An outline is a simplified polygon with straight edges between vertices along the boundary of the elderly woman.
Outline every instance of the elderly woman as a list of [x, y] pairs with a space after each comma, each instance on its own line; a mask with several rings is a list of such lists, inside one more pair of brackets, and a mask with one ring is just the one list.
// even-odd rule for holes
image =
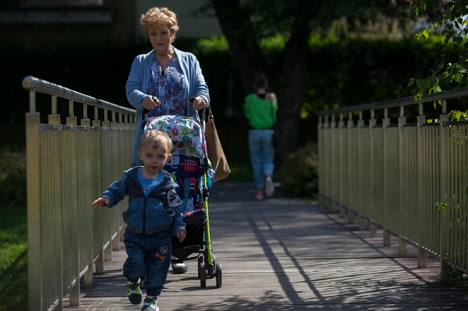
[[[131, 105], [137, 109], [137, 120], [143, 120], [146, 113], [150, 116], [171, 115], [187, 115], [199, 119], [197, 111], [206, 108], [210, 101], [209, 91], [197, 59], [193, 54], [176, 49], [172, 44], [179, 29], [175, 13], [166, 8], [153, 7], [141, 16], [140, 22], [142, 30], [147, 34], [153, 48], [149, 53], [138, 55], [133, 61], [126, 86], [127, 98]], [[134, 166], [141, 163], [138, 157], [139, 142], [142, 135], [142, 126], [137, 122], [132, 162]], [[188, 101], [191, 96], [195, 98], [192, 104]]]
[[[176, 49], [172, 44], [179, 28], [175, 13], [166, 8], [153, 7], [141, 16], [140, 22], [142, 30], [146, 33], [153, 48], [149, 53], [138, 55], [133, 61], [126, 86], [127, 98], [131, 105], [137, 109], [137, 121], [132, 162], [132, 166], [142, 165], [138, 156], [139, 144], [143, 129], [139, 121], [147, 117], [166, 115], [185, 115], [199, 119], [198, 111], [208, 107], [210, 100], [209, 91], [197, 59], [193, 54]], [[175, 273], [185, 273], [188, 269], [183, 262], [173, 261], [173, 268]], [[189, 99], [193, 96], [195, 100], [191, 103]]]

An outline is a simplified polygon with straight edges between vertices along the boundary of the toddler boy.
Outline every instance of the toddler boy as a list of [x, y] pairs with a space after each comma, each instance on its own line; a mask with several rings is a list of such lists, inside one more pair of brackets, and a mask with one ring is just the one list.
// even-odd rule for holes
[[124, 242], [128, 256], [123, 267], [123, 275], [127, 278], [128, 298], [132, 304], [140, 304], [142, 300], [142, 294], [140, 288], [140, 277], [146, 274], [145, 287], [147, 293], [142, 310], [159, 310], [157, 303], [157, 298], [161, 293], [167, 277], [168, 269], [171, 263], [172, 243], [172, 235], [176, 235], [181, 243], [186, 237], [185, 223], [182, 221], [180, 207], [182, 202], [174, 189], [175, 185], [170, 175], [161, 170], [170, 159], [173, 146], [170, 138], [165, 132], [158, 130], [150, 130], [141, 137], [138, 155], [143, 165], [126, 170], [120, 180], [113, 182], [101, 196], [92, 203], [94, 209], [101, 206], [113, 207], [128, 195], [129, 201], [127, 210], [123, 214], [123, 220], [127, 225], [124, 236]]

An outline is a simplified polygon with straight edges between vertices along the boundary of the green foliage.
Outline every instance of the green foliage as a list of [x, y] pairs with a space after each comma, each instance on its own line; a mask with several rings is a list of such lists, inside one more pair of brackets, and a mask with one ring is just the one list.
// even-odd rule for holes
[[449, 270], [449, 274], [450, 280], [456, 284], [457, 286], [464, 287], [468, 292], [468, 275], [464, 272], [450, 265], [447, 265]]
[[289, 156], [286, 164], [280, 169], [278, 173], [283, 189], [286, 193], [295, 197], [305, 197], [312, 198], [318, 193], [318, 162], [317, 145], [312, 142], [308, 142], [304, 147], [300, 148]]
[[433, 49], [434, 40], [418, 41], [414, 39], [388, 40], [381, 40], [349, 39], [336, 41], [325, 38], [314, 37], [310, 46], [310, 52], [305, 91], [305, 101], [302, 108], [302, 117], [306, 119], [314, 116], [321, 110], [388, 100], [414, 95], [413, 91], [406, 87], [408, 76], [415, 75], [424, 75], [436, 60], [438, 55], [437, 51]]
[[2, 196], [0, 197], [0, 201], [6, 203], [26, 203], [26, 160], [24, 152], [12, 152], [9, 147], [4, 147], [0, 149], [0, 189], [2, 189]]
[[467, 70], [468, 66], [468, 53], [465, 48], [468, 22], [465, 17], [468, 12], [468, 1], [465, 0], [455, 1], [427, 0], [411, 1], [410, 6], [417, 16], [428, 16], [432, 19], [432, 23], [424, 30], [417, 34], [417, 38], [428, 38], [438, 31], [439, 26], [443, 29], [441, 33], [442, 37], [439, 46], [441, 53], [439, 59], [436, 63], [429, 76], [423, 79], [411, 78], [408, 84], [408, 87], [415, 85], [418, 91], [414, 97], [417, 101], [426, 93], [440, 92], [443, 88], [467, 86], [468, 82]]
[[464, 112], [456, 110], [452, 110], [449, 114], [450, 120], [453, 121], [468, 121], [468, 110]]
[[[305, 97], [301, 112], [302, 119], [309, 120], [315, 117], [318, 111], [346, 106], [394, 99], [414, 95], [406, 86], [407, 77], [411, 75], [424, 75], [437, 59], [438, 55], [433, 46], [438, 43], [435, 37], [424, 42], [413, 39], [390, 40], [350, 39], [340, 39], [336, 37], [325, 37], [317, 34], [310, 37], [309, 44], [309, 59], [305, 84]], [[244, 96], [241, 80], [229, 50], [226, 50], [225, 39], [213, 38], [200, 40], [194, 51], [200, 61], [202, 69], [210, 89], [214, 112], [219, 118], [226, 109], [231, 112], [231, 116], [243, 116], [242, 107]], [[269, 81], [273, 91], [281, 98], [282, 88], [282, 59], [286, 37], [277, 36], [261, 40], [261, 48], [270, 73]]]
[[225, 37], [221, 37], [211, 36], [213, 37], [202, 39], [200, 39], [197, 44], [197, 48], [200, 52], [219, 51], [227, 51], [229, 50], [229, 46], [227, 41]]
[[266, 38], [262, 38], [260, 41], [260, 46], [263, 50], [274, 49], [284, 49], [284, 48], [286, 44], [286, 38], [280, 35], [275, 35], [277, 36]]
[[0, 204], [0, 213], [3, 217], [0, 217], [0, 281], [0, 311], [19, 310], [27, 309], [28, 303], [28, 278], [27, 233], [27, 209], [25, 205]]
[[435, 210], [438, 211], [442, 210], [447, 208], [448, 204], [447, 201], [443, 200], [445, 201], [440, 202], [436, 202], [435, 205]]

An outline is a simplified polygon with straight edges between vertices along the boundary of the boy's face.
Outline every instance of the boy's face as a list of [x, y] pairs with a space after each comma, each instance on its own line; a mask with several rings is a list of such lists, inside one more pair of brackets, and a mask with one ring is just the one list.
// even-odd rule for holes
[[152, 178], [158, 176], [159, 172], [170, 159], [171, 157], [170, 151], [168, 150], [166, 146], [159, 146], [155, 149], [150, 145], [148, 145], [143, 147], [138, 151], [138, 155], [144, 166], [142, 173], [145, 178]]

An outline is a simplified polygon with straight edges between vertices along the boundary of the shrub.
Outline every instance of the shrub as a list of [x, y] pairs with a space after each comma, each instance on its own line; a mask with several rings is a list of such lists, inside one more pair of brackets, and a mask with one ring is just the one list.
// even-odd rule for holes
[[312, 198], [318, 193], [318, 160], [317, 147], [314, 142], [308, 142], [304, 147], [300, 148], [289, 156], [287, 162], [281, 168], [278, 173], [284, 192], [295, 197], [305, 197]]
[[0, 149], [0, 188], [2, 192], [2, 196], [0, 198], [0, 202], [20, 204], [26, 202], [26, 159], [25, 152], [12, 152], [9, 147], [4, 147]]

